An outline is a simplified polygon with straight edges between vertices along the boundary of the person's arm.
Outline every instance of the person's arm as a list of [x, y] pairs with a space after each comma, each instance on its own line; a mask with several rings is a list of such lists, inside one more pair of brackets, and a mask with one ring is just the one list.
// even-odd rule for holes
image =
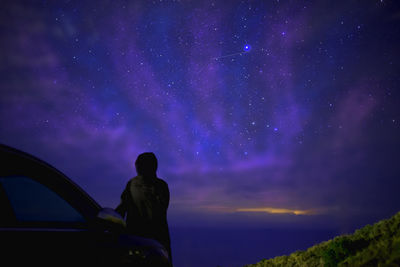
[[166, 182], [166, 187], [167, 201], [167, 208], [168, 208], [170, 200], [170, 193], [169, 188], [167, 183]]
[[164, 180], [163, 183], [163, 203], [165, 210], [167, 210], [169, 205], [170, 199], [170, 194], [168, 185]]
[[115, 210], [117, 212], [124, 218], [127, 211], [127, 194], [129, 193], [128, 188], [128, 184], [127, 186], [121, 195], [121, 201], [120, 203]]

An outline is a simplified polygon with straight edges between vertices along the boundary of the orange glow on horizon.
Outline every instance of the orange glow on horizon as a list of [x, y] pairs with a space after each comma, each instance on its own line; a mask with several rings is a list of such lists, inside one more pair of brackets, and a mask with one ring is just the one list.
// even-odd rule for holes
[[236, 209], [236, 212], [262, 212], [274, 214], [285, 214], [304, 215], [312, 215], [316, 214], [316, 212], [312, 210], [296, 210], [292, 209], [276, 208], [267, 207], [264, 207], [260, 208], [240, 208]]

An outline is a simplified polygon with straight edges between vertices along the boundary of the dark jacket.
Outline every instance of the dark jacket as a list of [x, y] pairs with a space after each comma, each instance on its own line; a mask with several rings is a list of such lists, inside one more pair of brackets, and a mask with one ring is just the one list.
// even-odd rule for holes
[[167, 221], [167, 210], [169, 205], [170, 195], [168, 185], [166, 182], [156, 177], [144, 177], [139, 175], [133, 178], [128, 182], [126, 187], [121, 196], [121, 203], [116, 209], [116, 211], [126, 218], [128, 232], [140, 236], [154, 239], [158, 241], [168, 250], [170, 258], [171, 260], [170, 236]]

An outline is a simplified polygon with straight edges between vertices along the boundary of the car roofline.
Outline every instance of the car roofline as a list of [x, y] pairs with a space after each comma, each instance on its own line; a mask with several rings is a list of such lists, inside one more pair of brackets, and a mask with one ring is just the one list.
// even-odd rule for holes
[[56, 172], [62, 176], [66, 181], [74, 186], [81, 194], [85, 195], [90, 202], [100, 210], [102, 207], [85, 191], [76, 183], [67, 176], [62, 172], [48, 163], [31, 154], [4, 144], [0, 143], [0, 149], [1, 151], [5, 151], [7, 153], [13, 153], [26, 158], [44, 166], [51, 169], [51, 170]]

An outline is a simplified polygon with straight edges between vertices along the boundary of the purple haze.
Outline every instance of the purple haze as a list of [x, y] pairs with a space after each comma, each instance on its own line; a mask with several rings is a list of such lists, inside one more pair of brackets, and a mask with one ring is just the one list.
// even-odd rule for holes
[[[52, 164], [80, 185], [103, 206], [115, 207], [127, 180], [135, 174], [133, 163], [139, 153], [152, 150], [159, 158], [159, 176], [169, 183], [171, 194], [169, 218], [171, 227], [238, 227], [249, 228], [271, 227], [336, 229], [339, 233], [351, 231], [356, 227], [390, 216], [399, 210], [400, 196], [397, 191], [400, 186], [398, 159], [400, 155], [400, 97], [399, 84], [400, 8], [396, 1], [361, 1], [165, 1], [96, 1], [92, 3], [77, 1], [5, 1], [1, 12], [0, 142], [29, 152]], [[255, 208], [268, 208], [281, 213], [240, 211]], [[302, 215], [296, 215], [286, 211], [307, 211]]]

